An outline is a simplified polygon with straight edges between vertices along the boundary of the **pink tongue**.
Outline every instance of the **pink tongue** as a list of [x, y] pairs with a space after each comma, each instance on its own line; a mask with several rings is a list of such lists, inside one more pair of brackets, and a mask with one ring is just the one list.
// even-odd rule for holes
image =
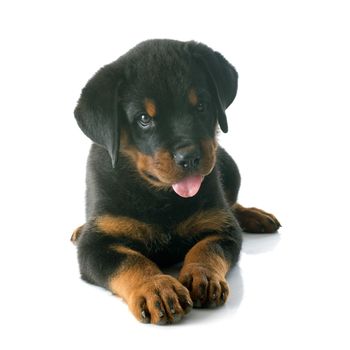
[[190, 176], [186, 178], [179, 182], [172, 185], [173, 190], [180, 196], [185, 198], [192, 197], [197, 194], [200, 188], [201, 184], [203, 180], [203, 176], [197, 175], [195, 176]]

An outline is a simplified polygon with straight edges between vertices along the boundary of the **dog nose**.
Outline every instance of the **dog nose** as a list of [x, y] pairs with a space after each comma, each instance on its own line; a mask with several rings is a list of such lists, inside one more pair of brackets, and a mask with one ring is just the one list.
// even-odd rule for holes
[[188, 170], [193, 170], [197, 168], [199, 164], [201, 156], [200, 148], [198, 146], [194, 145], [188, 145], [190, 146], [186, 146], [178, 148], [176, 150], [174, 153], [174, 157], [176, 164]]

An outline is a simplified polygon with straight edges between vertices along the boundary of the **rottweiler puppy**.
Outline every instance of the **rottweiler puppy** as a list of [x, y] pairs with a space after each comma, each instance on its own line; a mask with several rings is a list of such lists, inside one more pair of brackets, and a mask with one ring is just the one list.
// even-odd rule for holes
[[[140, 321], [161, 324], [178, 322], [193, 307], [215, 307], [224, 304], [229, 294], [229, 288], [225, 278], [228, 271], [238, 260], [242, 241], [241, 232], [275, 232], [281, 225], [273, 215], [255, 208], [245, 208], [237, 203], [240, 175], [235, 162], [217, 142], [218, 127], [224, 132], [229, 131], [225, 111], [236, 97], [238, 76], [234, 67], [219, 53], [200, 43], [169, 40], [151, 40], [139, 44], [114, 62], [103, 67], [91, 78], [83, 89], [75, 111], [75, 117], [81, 129], [93, 142], [87, 164], [86, 223], [73, 232], [72, 240], [77, 244], [79, 264], [82, 278], [86, 281], [103, 287], [125, 300], [134, 316]], [[160, 268], [184, 261], [177, 279], [162, 272]]]

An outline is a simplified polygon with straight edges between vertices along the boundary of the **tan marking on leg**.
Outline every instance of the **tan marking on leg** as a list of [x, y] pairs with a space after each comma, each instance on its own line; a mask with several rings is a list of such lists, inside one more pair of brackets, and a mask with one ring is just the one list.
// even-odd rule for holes
[[173, 323], [181, 319], [185, 313], [189, 312], [192, 307], [192, 302], [188, 290], [177, 280], [173, 277], [163, 274], [155, 264], [140, 253], [131, 249], [119, 245], [115, 245], [111, 248], [120, 253], [126, 255], [126, 259], [123, 261], [122, 265], [109, 280], [109, 288], [114, 294], [122, 297], [128, 304], [129, 308], [136, 318], [143, 322], [150, 322], [156, 324]]
[[70, 240], [71, 240], [73, 244], [77, 244], [76, 243], [81, 233], [82, 229], [84, 225], [82, 225], [80, 226], [74, 230], [73, 234], [72, 235]]
[[229, 269], [229, 265], [224, 256], [223, 253], [221, 255], [216, 249], [212, 249], [211, 245], [215, 245], [216, 240], [222, 239], [222, 237], [214, 235], [216, 236], [210, 236], [198, 242], [189, 252], [186, 256], [184, 261], [184, 265], [195, 263], [204, 266], [206, 266], [213, 270], [221, 276], [225, 276]]
[[97, 227], [103, 234], [115, 236], [122, 235], [130, 237], [137, 240], [140, 240], [146, 243], [151, 242], [158, 242], [160, 245], [164, 239], [165, 241], [165, 236], [162, 230], [158, 225], [148, 224], [135, 219], [123, 216], [104, 215], [97, 218], [95, 222]]
[[236, 202], [232, 207], [232, 208], [237, 219], [243, 231], [253, 233], [272, 233], [277, 231], [281, 226], [281, 225], [275, 216], [260, 209], [252, 207], [253, 208], [246, 208]]
[[223, 209], [209, 209], [211, 210], [200, 211], [191, 216], [182, 222], [176, 227], [176, 231], [180, 236], [189, 235], [194, 235], [203, 232], [221, 232], [234, 223], [234, 218], [231, 212], [227, 210]]
[[160, 269], [152, 261], [148, 259], [140, 253], [132, 249], [128, 248], [118, 245], [113, 245], [111, 248], [119, 253], [127, 255], [127, 259], [126, 260], [115, 275], [110, 278], [109, 283], [110, 290], [115, 294], [122, 297], [126, 302], [129, 294], [147, 280], [151, 276], [161, 273]]
[[223, 238], [219, 236], [215, 235], [206, 238], [196, 244], [187, 254], [185, 258], [183, 267], [180, 272], [179, 276], [179, 280], [190, 290], [192, 299], [195, 307], [213, 307], [221, 305], [226, 302], [229, 290], [225, 277], [230, 267], [229, 263], [225, 258], [224, 253], [220, 245], [216, 241]]

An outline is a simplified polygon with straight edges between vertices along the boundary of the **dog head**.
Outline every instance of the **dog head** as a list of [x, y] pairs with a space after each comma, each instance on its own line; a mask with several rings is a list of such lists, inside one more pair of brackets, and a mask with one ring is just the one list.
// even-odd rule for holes
[[180, 196], [191, 197], [197, 193], [204, 177], [210, 173], [215, 165], [217, 145], [216, 141], [217, 125], [226, 133], [228, 129], [225, 110], [234, 99], [237, 91], [237, 73], [221, 54], [200, 43], [165, 40], [150, 40], [140, 44], [114, 62], [102, 68], [92, 77], [83, 90], [75, 111], [75, 117], [81, 129], [92, 141], [106, 148], [115, 167], [120, 151], [132, 160], [141, 176], [154, 186], [160, 188], [173, 188]]

